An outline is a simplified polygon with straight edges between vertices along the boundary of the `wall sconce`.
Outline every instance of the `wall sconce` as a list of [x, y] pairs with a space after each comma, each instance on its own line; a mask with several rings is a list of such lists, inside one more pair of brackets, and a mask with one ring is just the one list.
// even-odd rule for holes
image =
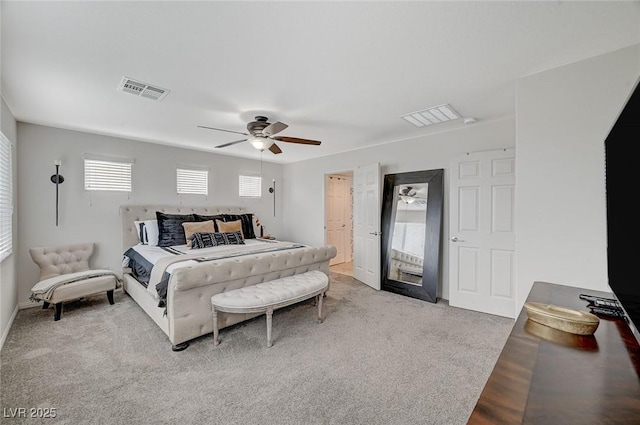
[[269, 193], [274, 194], [273, 201], [273, 212], [274, 218], [276, 215], [276, 205], [275, 188], [275, 184], [276, 182], [274, 178], [272, 181], [272, 187], [271, 187], [268, 189]]
[[59, 210], [58, 206], [59, 204], [59, 185], [64, 182], [64, 177], [59, 174], [59, 168], [61, 165], [61, 161], [55, 159], [54, 164], [56, 168], [56, 173], [50, 177], [51, 181], [56, 185], [56, 226], [58, 226]]

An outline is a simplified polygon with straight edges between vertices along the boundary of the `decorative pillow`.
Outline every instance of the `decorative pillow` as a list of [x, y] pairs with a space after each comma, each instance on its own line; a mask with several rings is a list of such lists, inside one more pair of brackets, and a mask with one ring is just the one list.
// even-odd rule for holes
[[146, 245], [154, 246], [158, 245], [158, 239], [159, 233], [157, 220], [147, 220], [143, 221], [135, 221], [134, 226], [140, 242]]
[[215, 232], [214, 223], [210, 219], [209, 221], [195, 222], [187, 222], [181, 223], [184, 229], [186, 242], [188, 247], [192, 246], [191, 245], [191, 236], [196, 233], [211, 233]]
[[195, 217], [191, 214], [166, 214], [156, 210], [156, 215], [158, 223], [159, 235], [158, 242], [158, 246], [164, 246], [185, 245], [186, 241], [184, 229], [181, 223], [188, 222], [195, 222]]
[[253, 213], [246, 213], [244, 214], [223, 214], [224, 220], [226, 222], [240, 220], [242, 224], [243, 237], [247, 239], [252, 239], [256, 237], [254, 230], [253, 223]]
[[192, 249], [198, 249], [212, 247], [222, 245], [231, 245], [238, 244], [236, 245], [244, 244], [244, 242], [240, 231], [236, 231], [234, 232], [225, 232], [203, 233], [194, 233], [191, 237]]
[[196, 221], [213, 221], [215, 230], [213, 231], [215, 232], [219, 232], [215, 222], [217, 220], [225, 221], [224, 217], [222, 214], [216, 215], [204, 215], [194, 214]]
[[216, 220], [216, 224], [219, 230], [219, 232], [231, 232], [240, 231], [244, 240], [244, 233], [242, 223], [240, 220], [225, 222], [218, 220]]

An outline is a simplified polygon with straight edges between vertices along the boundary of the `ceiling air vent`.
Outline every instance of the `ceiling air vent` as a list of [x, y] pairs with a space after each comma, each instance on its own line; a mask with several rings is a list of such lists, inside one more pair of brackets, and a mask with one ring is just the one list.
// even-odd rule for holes
[[118, 91], [129, 93], [138, 96], [158, 101], [162, 100], [171, 91], [169, 90], [131, 79], [124, 76], [118, 87]]
[[448, 103], [423, 110], [411, 113], [401, 116], [401, 118], [417, 127], [423, 127], [441, 123], [461, 118], [461, 117]]

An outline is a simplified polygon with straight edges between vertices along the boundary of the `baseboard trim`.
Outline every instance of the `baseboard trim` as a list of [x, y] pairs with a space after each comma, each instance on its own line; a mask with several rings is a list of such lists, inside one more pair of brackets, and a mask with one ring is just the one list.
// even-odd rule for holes
[[2, 349], [9, 332], [19, 309], [19, 305], [16, 305], [16, 306], [1, 337], [0, 340], [0, 350]]
[[42, 306], [42, 302], [24, 301], [24, 302], [20, 302], [18, 305], [19, 309], [23, 309], [36, 307], [40, 307]]

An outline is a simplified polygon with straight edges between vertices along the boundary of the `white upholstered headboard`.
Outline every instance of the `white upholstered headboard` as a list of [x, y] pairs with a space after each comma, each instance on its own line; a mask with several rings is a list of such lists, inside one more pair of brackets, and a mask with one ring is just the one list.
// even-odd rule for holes
[[[124, 205], [120, 206], [120, 211], [122, 226], [122, 236], [123, 252], [138, 243], [138, 236], [134, 224], [135, 221], [156, 219], [156, 211], [172, 214], [192, 214], [190, 213], [205, 215], [228, 214], [236, 214], [249, 213], [245, 207], [189, 206], [163, 205], [144, 204], [142, 205]], [[256, 227], [256, 218], [254, 213], [254, 228]], [[258, 236], [258, 229], [254, 229]]]

